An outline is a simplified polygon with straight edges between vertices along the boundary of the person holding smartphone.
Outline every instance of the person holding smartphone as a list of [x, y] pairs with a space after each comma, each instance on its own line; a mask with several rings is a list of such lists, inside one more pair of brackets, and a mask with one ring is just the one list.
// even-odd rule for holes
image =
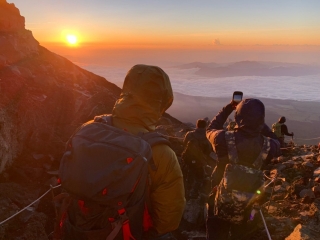
[[[221, 109], [217, 115], [213, 119], [207, 128], [206, 135], [217, 155], [218, 161], [217, 165], [212, 174], [212, 189], [216, 189], [223, 177], [227, 163], [231, 163], [230, 158], [229, 143], [226, 137], [230, 133], [222, 128], [231, 113], [235, 110], [235, 119], [236, 125], [232, 134], [234, 137], [234, 142], [236, 149], [238, 160], [238, 164], [245, 166], [251, 166], [260, 155], [267, 140], [270, 145], [263, 163], [263, 167], [270, 162], [272, 158], [280, 155], [280, 145], [276, 137], [265, 123], [265, 109], [264, 105], [260, 100], [252, 98], [242, 100], [242, 92], [234, 92], [231, 102]], [[211, 193], [212, 198], [216, 198], [214, 203], [209, 201], [209, 215], [207, 219], [207, 239], [212, 240], [218, 239], [220, 240], [229, 239], [229, 232], [231, 232], [232, 239], [242, 239], [247, 233], [246, 221], [241, 221], [237, 225], [225, 219], [221, 219], [215, 210], [219, 203], [219, 191]]]

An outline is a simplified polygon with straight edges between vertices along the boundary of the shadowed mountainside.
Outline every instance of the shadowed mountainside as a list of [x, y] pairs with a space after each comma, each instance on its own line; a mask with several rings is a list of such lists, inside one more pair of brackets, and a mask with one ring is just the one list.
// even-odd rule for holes
[[20, 16], [19, 10], [13, 5], [1, 0], [0, 5], [0, 87], [1, 94], [0, 103], [0, 164], [0, 172], [13, 163], [14, 158], [27, 159], [34, 154], [42, 154], [57, 158], [64, 147], [64, 143], [77, 126], [97, 114], [105, 112], [111, 112], [114, 103], [120, 93], [120, 88], [109, 82], [104, 78], [82, 69], [66, 59], [49, 51], [37, 42], [30, 31], [24, 28], [24, 17]]

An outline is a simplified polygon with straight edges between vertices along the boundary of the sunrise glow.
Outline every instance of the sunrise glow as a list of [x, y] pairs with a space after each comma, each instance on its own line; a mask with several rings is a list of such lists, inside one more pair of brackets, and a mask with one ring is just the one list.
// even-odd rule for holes
[[66, 36], [66, 39], [69, 44], [73, 45], [77, 44], [78, 40], [77, 41], [77, 36], [69, 34], [69, 35]]

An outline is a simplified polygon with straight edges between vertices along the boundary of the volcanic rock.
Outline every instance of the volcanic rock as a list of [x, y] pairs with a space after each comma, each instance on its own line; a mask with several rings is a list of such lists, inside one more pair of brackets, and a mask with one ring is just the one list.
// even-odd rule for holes
[[66, 59], [51, 52], [39, 45], [32, 35], [31, 31], [24, 29], [24, 19], [14, 4], [9, 4], [5, 1], [1, 0], [0, 5], [0, 87], [1, 94], [0, 103], [0, 173], [13, 164], [13, 160], [19, 159], [25, 163], [29, 162], [32, 167], [39, 167], [37, 162], [31, 156], [35, 154], [41, 154], [59, 159], [64, 148], [64, 144], [73, 131], [82, 123], [93, 118], [95, 114], [109, 113], [120, 93], [120, 88], [105, 79], [78, 67]]
[[319, 239], [319, 234], [315, 233], [314, 233], [307, 228], [307, 227], [300, 224], [298, 224], [294, 230], [289, 236], [284, 239], [287, 240], [314, 240]]

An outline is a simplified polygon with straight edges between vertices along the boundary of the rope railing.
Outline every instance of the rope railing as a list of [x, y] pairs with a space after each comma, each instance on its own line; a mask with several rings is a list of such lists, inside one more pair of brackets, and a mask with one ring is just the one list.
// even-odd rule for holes
[[40, 200], [49, 193], [53, 189], [57, 188], [61, 186], [61, 184], [60, 184], [56, 186], [54, 186], [50, 185], [50, 189], [49, 189], [43, 194], [38, 198], [31, 203], [27, 206], [19, 211], [8, 218], [0, 222], [0, 226], [6, 222], [13, 218], [22, 212], [26, 210], [31, 206]]
[[273, 180], [274, 178], [269, 177], [264, 173], [263, 172], [264, 176], [265, 177], [270, 180]]

